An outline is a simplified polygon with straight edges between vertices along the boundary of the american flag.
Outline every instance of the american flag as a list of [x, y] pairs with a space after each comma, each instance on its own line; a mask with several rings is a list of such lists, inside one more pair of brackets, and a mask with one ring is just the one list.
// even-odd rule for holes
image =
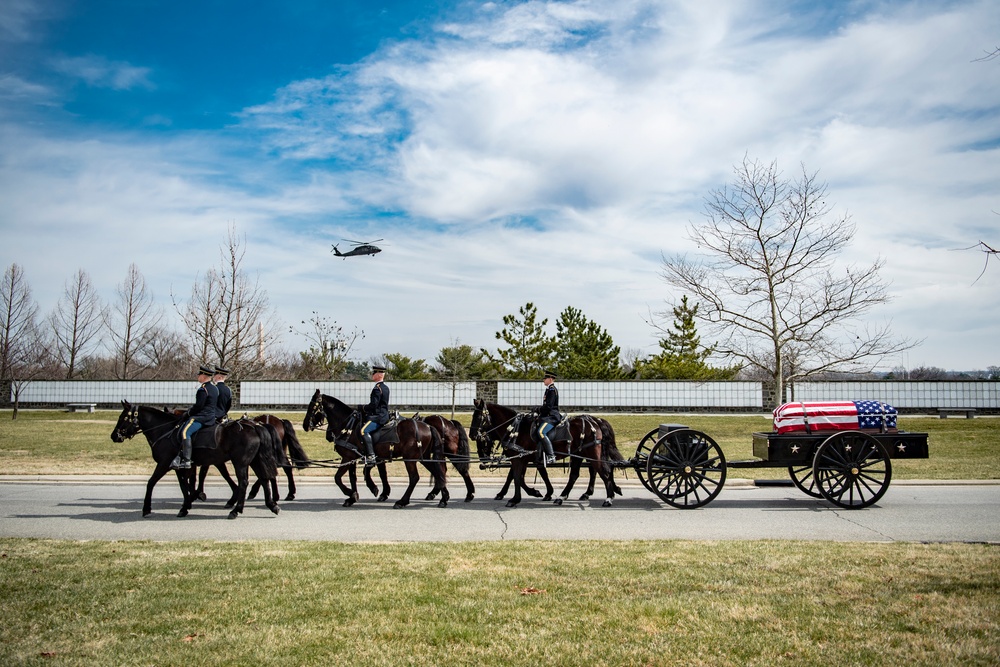
[[870, 400], [854, 401], [804, 402], [785, 403], [773, 411], [774, 430], [779, 434], [786, 433], [840, 430], [881, 429], [883, 425], [888, 429], [896, 429], [897, 409], [883, 402]]

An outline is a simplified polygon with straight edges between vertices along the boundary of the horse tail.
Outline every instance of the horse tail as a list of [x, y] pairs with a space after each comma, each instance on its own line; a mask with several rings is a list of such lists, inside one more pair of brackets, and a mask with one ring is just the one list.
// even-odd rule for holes
[[445, 458], [443, 448], [443, 439], [438, 429], [428, 424], [431, 435], [432, 443], [431, 448], [432, 454], [432, 458], [439, 459], [444, 462]]
[[259, 446], [254, 460], [259, 464], [258, 476], [263, 476], [264, 479], [273, 479], [277, 477], [278, 461], [276, 457], [276, 448], [280, 451], [280, 440], [273, 426], [251, 421], [253, 428], [252, 432], [259, 440]]
[[287, 447], [289, 460], [296, 468], [301, 469], [309, 466], [310, 460], [308, 456], [297, 437], [292, 423], [288, 420], [282, 420], [284, 431], [285, 439], [283, 444]]
[[452, 461], [455, 468], [462, 473], [469, 472], [471, 455], [469, 437], [463, 425], [457, 420], [450, 420], [458, 432], [459, 438], [457, 456], [457, 460]]
[[265, 426], [273, 455], [276, 465], [283, 468], [291, 465], [285, 454], [281, 437], [276, 428], [270, 423], [266, 423]]
[[602, 458], [609, 461], [621, 462], [626, 461], [617, 447], [615, 435], [613, 428], [607, 420], [596, 418], [600, 425], [602, 433]]

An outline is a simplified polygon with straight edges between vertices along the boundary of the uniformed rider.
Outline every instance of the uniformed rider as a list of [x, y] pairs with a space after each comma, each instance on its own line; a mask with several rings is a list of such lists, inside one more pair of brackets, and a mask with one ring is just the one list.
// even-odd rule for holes
[[383, 382], [386, 370], [384, 366], [372, 366], [372, 380], [375, 384], [372, 389], [369, 403], [362, 407], [362, 414], [365, 421], [361, 431], [365, 449], [365, 455], [364, 459], [365, 467], [371, 467], [375, 465], [375, 456], [372, 438], [372, 434], [390, 420], [389, 407], [389, 398], [390, 392], [388, 386]]
[[225, 384], [226, 379], [230, 370], [220, 366], [215, 366], [214, 372], [213, 381], [218, 391], [218, 398], [216, 410], [216, 422], [221, 423], [228, 420], [228, 413], [232, 406], [232, 392], [229, 386]]
[[559, 409], [558, 391], [555, 385], [556, 375], [553, 371], [545, 371], [543, 382], [546, 388], [544, 394], [542, 405], [538, 410], [538, 420], [536, 424], [538, 439], [540, 445], [541, 463], [546, 466], [555, 462], [554, 448], [548, 434], [562, 419]]
[[215, 372], [211, 367], [200, 366], [197, 377], [200, 386], [197, 391], [194, 404], [186, 413], [186, 420], [183, 424], [181, 430], [182, 445], [181, 450], [169, 466], [173, 469], [187, 469], [191, 467], [192, 449], [192, 436], [201, 428], [215, 423], [218, 400], [218, 392], [211, 380]]

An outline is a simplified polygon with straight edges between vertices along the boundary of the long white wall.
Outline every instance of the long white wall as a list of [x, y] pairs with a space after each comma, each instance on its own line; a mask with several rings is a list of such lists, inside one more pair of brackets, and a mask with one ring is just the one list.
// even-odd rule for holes
[[[763, 409], [765, 398], [763, 384], [755, 382], [622, 381], [563, 381], [558, 382], [561, 408], [652, 409], [694, 408], [739, 410]], [[899, 408], [916, 409], [955, 408], [1000, 409], [1000, 382], [799, 382], [792, 387], [794, 401], [871, 399], [883, 401]], [[132, 403], [182, 406], [192, 403], [197, 382], [143, 382], [34, 381], [23, 386], [19, 400], [22, 406], [76, 403], [95, 403], [111, 407], [124, 398]], [[316, 389], [352, 404], [367, 403], [371, 388], [371, 382], [280, 382], [250, 381], [240, 383], [238, 405], [242, 407], [287, 406], [306, 406]], [[477, 382], [452, 384], [426, 381], [390, 381], [393, 406], [415, 408], [452, 405], [453, 399], [456, 406], [470, 408], [477, 393]], [[495, 386], [497, 403], [514, 407], [534, 406], [540, 403], [543, 391], [541, 382], [499, 381], [478, 383], [479, 395], [488, 395]]]

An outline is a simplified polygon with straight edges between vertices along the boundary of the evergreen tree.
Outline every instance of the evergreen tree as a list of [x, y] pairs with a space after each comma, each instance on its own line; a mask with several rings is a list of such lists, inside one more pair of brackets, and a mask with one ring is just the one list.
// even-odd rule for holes
[[544, 328], [548, 322], [547, 318], [538, 321], [537, 309], [533, 303], [529, 302], [520, 308], [519, 315], [508, 314], [503, 317], [504, 329], [495, 334], [496, 338], [503, 341], [508, 347], [498, 349], [496, 358], [489, 354], [489, 359], [501, 365], [505, 377], [522, 379], [537, 378], [546, 367], [551, 364], [554, 348], [553, 339], [546, 335]]
[[385, 358], [390, 373], [390, 377], [395, 380], [425, 380], [430, 378], [431, 374], [427, 366], [427, 362], [422, 359], [412, 359], [399, 353], [386, 353]]
[[563, 379], [618, 379], [622, 377], [619, 359], [621, 351], [609, 333], [595, 322], [588, 319], [579, 309], [569, 306], [561, 314], [556, 324], [557, 330], [555, 341], [557, 374]]
[[714, 351], [714, 347], [707, 347], [702, 344], [696, 328], [698, 305], [691, 306], [688, 302], [688, 297], [684, 295], [679, 306], [673, 308], [674, 321], [666, 336], [659, 341], [661, 352], [645, 361], [637, 363], [636, 374], [643, 379], [685, 379], [712, 380], [733, 379], [740, 367], [715, 368], [708, 365], [707, 361]]

